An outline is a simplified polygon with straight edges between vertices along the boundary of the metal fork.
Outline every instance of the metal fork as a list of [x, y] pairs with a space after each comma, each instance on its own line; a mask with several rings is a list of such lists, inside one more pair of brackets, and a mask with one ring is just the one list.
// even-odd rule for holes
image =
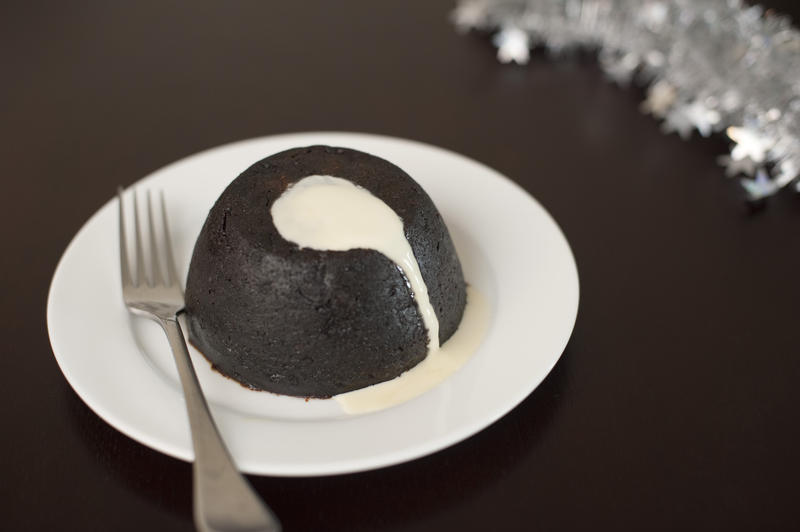
[[164, 254], [160, 262], [151, 196], [147, 191], [147, 214], [149, 229], [149, 276], [146, 269], [136, 192], [133, 199], [136, 274], [132, 275], [128, 254], [123, 206], [123, 189], [118, 188], [120, 260], [123, 300], [132, 313], [150, 318], [159, 323], [166, 334], [174, 356], [184, 393], [195, 457], [193, 465], [194, 518], [197, 528], [202, 531], [281, 531], [280, 523], [271, 511], [262, 501], [236, 467], [219, 434], [199, 385], [177, 317], [184, 307], [183, 293], [173, 259], [163, 192], [160, 196]]

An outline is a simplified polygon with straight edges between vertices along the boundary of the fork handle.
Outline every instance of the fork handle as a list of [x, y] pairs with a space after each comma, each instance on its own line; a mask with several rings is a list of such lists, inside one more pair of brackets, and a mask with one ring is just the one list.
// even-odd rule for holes
[[194, 482], [194, 517], [197, 528], [203, 532], [262, 531], [275, 532], [282, 530], [279, 521], [255, 492], [243, 475], [239, 472], [222, 440], [201, 390], [177, 317], [157, 320], [165, 331], [174, 356], [184, 393], [195, 457], [193, 464]]

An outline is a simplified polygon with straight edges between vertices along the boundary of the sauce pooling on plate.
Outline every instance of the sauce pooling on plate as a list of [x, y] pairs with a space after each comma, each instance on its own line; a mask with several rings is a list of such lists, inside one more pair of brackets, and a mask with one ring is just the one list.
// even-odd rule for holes
[[334, 397], [348, 414], [357, 414], [371, 412], [399, 404], [418, 396], [433, 388], [459, 369], [478, 349], [488, 329], [490, 310], [488, 303], [481, 293], [471, 286], [467, 286], [467, 303], [461, 323], [455, 333], [438, 349], [434, 351], [429, 350], [427, 357], [417, 365], [394, 379], [335, 396]]
[[440, 349], [439, 342], [439, 323], [428, 296], [428, 291], [412, 249], [405, 236], [402, 219], [385, 203], [365, 189], [345, 179], [331, 176], [313, 175], [304, 178], [292, 185], [275, 201], [271, 209], [274, 224], [283, 238], [300, 246], [325, 251], [343, 251], [360, 248], [376, 250], [394, 262], [406, 278], [418, 307], [428, 334], [428, 356], [421, 362], [398, 378], [335, 396], [346, 412], [355, 414], [377, 410], [406, 401], [432, 388], [458, 369], [478, 347], [485, 333], [488, 322], [488, 307], [483, 297], [472, 287], [468, 287], [466, 309], [458, 330]]

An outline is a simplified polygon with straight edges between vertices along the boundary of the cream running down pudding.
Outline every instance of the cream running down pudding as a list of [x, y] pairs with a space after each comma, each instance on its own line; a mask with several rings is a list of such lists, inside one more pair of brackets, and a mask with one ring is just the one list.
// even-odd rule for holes
[[274, 223], [281, 236], [303, 248], [310, 248], [322, 251], [346, 251], [359, 248], [376, 250], [395, 263], [406, 279], [416, 303], [428, 335], [428, 350], [434, 351], [439, 349], [439, 327], [438, 320], [429, 300], [427, 287], [420, 272], [419, 266], [409, 243], [404, 234], [403, 221], [382, 201], [363, 188], [357, 186], [348, 180], [336, 177], [315, 175], [304, 178], [291, 186], [273, 205], [271, 211]]
[[426, 359], [456, 332], [464, 312], [467, 295], [461, 268], [448, 230], [427, 194], [405, 172], [383, 159], [350, 149], [314, 146], [285, 151], [253, 164], [227, 187], [211, 210], [196, 243], [187, 280], [186, 307], [190, 338], [217, 370], [251, 388], [304, 397], [329, 397], [393, 379]]

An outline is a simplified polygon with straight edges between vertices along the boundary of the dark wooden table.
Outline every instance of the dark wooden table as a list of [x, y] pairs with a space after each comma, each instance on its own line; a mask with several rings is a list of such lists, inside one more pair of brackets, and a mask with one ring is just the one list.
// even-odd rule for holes
[[449, 449], [406, 464], [358, 474], [316, 478], [250, 477], [288, 530], [800, 530], [800, 423], [800, 198], [787, 192], [758, 212], [747, 210], [737, 184], [725, 179], [714, 158], [727, 148], [722, 139], [684, 141], [661, 133], [656, 122], [636, 109], [642, 92], [611, 86], [590, 59], [556, 63], [537, 55], [527, 67], [501, 66], [485, 38], [458, 35], [446, 20], [452, 2], [265, 2], [5, 3], [0, 9], [0, 118], [2, 314], [0, 480], [0, 530], [191, 530], [191, 466], [142, 446], [104, 423], [78, 398], [61, 375], [50, 350], [45, 321], [46, 292], [57, 261], [76, 231], [113, 193], [163, 165], [200, 150], [244, 138], [305, 130], [363, 131], [416, 139], [467, 154], [511, 177], [542, 202], [560, 224], [574, 249], [581, 280], [581, 307], [572, 339], [552, 374], [519, 407], [483, 432]]

